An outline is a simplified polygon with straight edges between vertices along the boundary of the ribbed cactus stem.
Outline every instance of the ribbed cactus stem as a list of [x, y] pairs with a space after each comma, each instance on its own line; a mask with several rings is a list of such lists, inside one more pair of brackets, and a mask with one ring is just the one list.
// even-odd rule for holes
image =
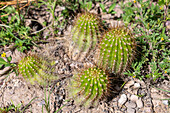
[[[75, 60], [80, 59], [80, 57], [87, 57], [85, 56], [89, 53], [88, 52], [95, 48], [96, 45], [99, 39], [98, 39], [100, 35], [99, 29], [100, 25], [100, 22], [96, 15], [89, 13], [84, 13], [82, 14], [76, 18], [75, 23], [71, 32], [72, 36], [72, 40], [74, 44], [74, 45], [73, 49], [71, 53], [74, 60], [74, 55], [77, 54], [76, 48], [79, 51], [77, 57], [76, 55]], [[86, 54], [81, 54], [81, 52], [83, 52]], [[84, 56], [81, 56], [82, 55]]]
[[103, 98], [106, 94], [107, 95], [108, 88], [108, 84], [109, 84], [107, 75], [104, 71], [99, 69], [99, 68], [94, 67], [92, 68], [91, 68], [84, 70], [79, 73], [74, 75], [71, 81], [71, 83], [69, 87], [69, 96], [75, 97], [75, 102], [80, 105], [82, 105], [82, 104], [86, 107], [93, 105], [94, 106], [98, 104], [99, 100]]
[[134, 57], [134, 53], [135, 47], [134, 39], [129, 30], [125, 28], [121, 27], [116, 27], [118, 28], [114, 28], [105, 33], [104, 37], [103, 35], [103, 40], [102, 40], [100, 45], [101, 47], [100, 52], [99, 65], [103, 67], [104, 69], [113, 71], [115, 73], [121, 73], [127, 69], [127, 68], [131, 63]]
[[17, 68], [18, 66], [18, 71], [23, 77], [31, 82], [32, 85], [33, 83], [34, 85], [35, 81], [41, 84], [41, 85], [46, 83], [46, 79], [47, 80], [57, 79], [57, 77], [51, 74], [53, 73], [49, 72], [53, 70], [48, 70], [48, 66], [52, 65], [46, 61], [41, 58], [40, 58], [35, 55], [26, 55], [28, 56], [24, 56], [19, 62]]

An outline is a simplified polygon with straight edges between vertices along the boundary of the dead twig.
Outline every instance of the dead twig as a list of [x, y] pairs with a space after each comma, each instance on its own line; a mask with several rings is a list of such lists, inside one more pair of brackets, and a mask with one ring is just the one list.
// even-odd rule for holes
[[5, 2], [0, 2], [0, 5], [15, 5], [19, 3], [20, 4], [25, 3], [29, 3], [33, 1], [36, 2], [36, 0], [15, 0], [11, 1]]

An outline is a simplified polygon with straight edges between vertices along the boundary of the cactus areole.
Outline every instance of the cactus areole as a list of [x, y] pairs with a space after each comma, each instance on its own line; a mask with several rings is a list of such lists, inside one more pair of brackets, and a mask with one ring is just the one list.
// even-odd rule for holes
[[108, 85], [108, 80], [107, 76], [105, 72], [97, 68], [90, 68], [86, 70], [81, 72], [78, 74], [74, 75], [72, 80], [71, 81], [71, 86], [69, 86], [69, 95], [76, 98], [75, 99], [76, 104], [83, 105], [86, 107], [88, 107], [92, 105], [94, 106], [98, 104], [99, 100], [101, 100], [106, 94], [108, 90], [107, 91]]
[[134, 57], [134, 53], [135, 45], [134, 39], [129, 30], [125, 28], [121, 27], [116, 27], [118, 28], [114, 28], [105, 33], [104, 37], [103, 35], [103, 40], [101, 42], [100, 47], [101, 45], [100, 52], [99, 65], [105, 69], [113, 72], [114, 73], [119, 73], [119, 74], [123, 72], [128, 68], [131, 63]]

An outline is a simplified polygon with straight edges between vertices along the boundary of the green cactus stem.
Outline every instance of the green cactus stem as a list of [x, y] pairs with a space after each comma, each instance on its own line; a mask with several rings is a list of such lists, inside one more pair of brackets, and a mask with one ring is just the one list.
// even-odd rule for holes
[[101, 100], [108, 95], [110, 90], [109, 89], [109, 78], [106, 73], [98, 68], [94, 67], [81, 71], [80, 73], [73, 75], [73, 79], [72, 77], [70, 84], [71, 83], [68, 87], [69, 91], [69, 96], [74, 98], [76, 104], [79, 105], [84, 105], [85, 107], [96, 106], [99, 102]]
[[18, 70], [19, 74], [23, 76], [26, 80], [29, 80], [32, 85], [33, 83], [34, 85], [35, 81], [39, 83], [41, 85], [45, 84], [47, 80], [53, 80], [58, 78], [52, 74], [53, 69], [48, 68], [53, 65], [51, 64], [53, 63], [49, 63], [41, 58], [36, 56], [37, 55], [28, 55], [21, 58], [21, 59], [18, 64]]
[[100, 36], [100, 29], [99, 31], [100, 26], [100, 22], [98, 18], [95, 14], [88, 13], [84, 13], [82, 14], [76, 18], [75, 23], [71, 32], [72, 38], [73, 47], [71, 51], [71, 52], [73, 59], [74, 60], [81, 59], [80, 57], [84, 57], [82, 59], [84, 58], [87, 57], [88, 53], [95, 48]]
[[123, 27], [117, 27], [113, 28], [104, 34], [103, 39], [101, 42], [100, 47], [100, 55], [98, 64], [105, 69], [109, 71], [111, 71], [117, 74], [119, 73], [120, 74], [126, 70], [130, 65], [132, 61], [134, 58], [135, 50], [136, 46], [135, 45], [135, 41], [132, 35], [129, 30]]

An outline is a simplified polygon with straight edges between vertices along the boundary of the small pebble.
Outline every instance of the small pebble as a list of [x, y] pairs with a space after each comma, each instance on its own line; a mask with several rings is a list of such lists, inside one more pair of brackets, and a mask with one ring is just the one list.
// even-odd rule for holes
[[128, 108], [136, 108], [136, 104], [133, 102], [128, 102], [124, 105]]
[[170, 29], [170, 21], [167, 21], [166, 24], [166, 28], [169, 29]]
[[135, 113], [135, 109], [129, 108], [127, 108], [127, 113]]
[[57, 60], [54, 62], [57, 64], [60, 62]]
[[38, 102], [38, 106], [40, 106], [45, 105], [45, 101], [43, 99], [39, 104]]
[[124, 94], [123, 93], [118, 101], [119, 105], [123, 105], [127, 100], [127, 96]]
[[161, 102], [165, 105], [168, 105], [168, 100], [164, 100]]
[[138, 100], [138, 96], [134, 95], [131, 95], [130, 99], [131, 101], [136, 102]]
[[151, 92], [154, 93], [156, 93], [160, 91], [154, 88], [151, 88]]
[[128, 88], [134, 84], [134, 81], [129, 81], [125, 84], [124, 88]]
[[125, 112], [127, 108], [124, 106], [123, 105], [120, 111]]
[[134, 85], [134, 89], [136, 89], [140, 88], [141, 84], [140, 86], [140, 83], [135, 83]]
[[2, 75], [6, 73], [10, 68], [11, 70], [11, 67], [7, 66], [9, 67], [6, 67], [2, 70], [0, 70], [0, 75]]
[[153, 108], [148, 107], [144, 107], [144, 111], [142, 112], [147, 113], [151, 113], [151, 109]]
[[138, 108], [142, 108], [143, 107], [143, 103], [141, 99], [138, 99], [136, 102]]
[[59, 100], [63, 100], [63, 96], [61, 96], [60, 95]]

